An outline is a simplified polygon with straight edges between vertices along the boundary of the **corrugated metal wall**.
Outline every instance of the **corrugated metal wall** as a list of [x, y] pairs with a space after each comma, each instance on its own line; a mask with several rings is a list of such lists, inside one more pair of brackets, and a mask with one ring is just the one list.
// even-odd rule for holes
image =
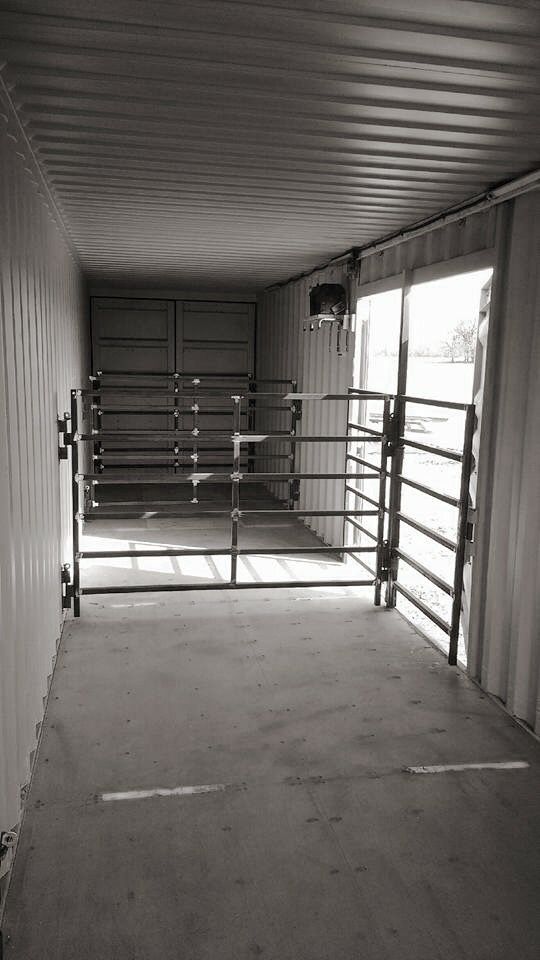
[[497, 212], [495, 207], [482, 212], [475, 214], [433, 230], [394, 246], [362, 258], [359, 279], [360, 284], [363, 285], [396, 275], [405, 270], [413, 270], [452, 260], [491, 248], [494, 244]]
[[28, 781], [30, 756], [36, 744], [36, 726], [42, 718], [44, 699], [61, 626], [60, 563], [69, 560], [70, 527], [68, 465], [58, 462], [56, 416], [69, 408], [69, 389], [86, 374], [86, 315], [82, 277], [33, 177], [25, 146], [2, 120], [0, 140], [0, 516], [0, 829], [7, 829], [18, 823], [21, 785]]
[[491, 436], [487, 437], [484, 468], [488, 473], [486, 502], [480, 505], [478, 557], [475, 567], [469, 660], [469, 669], [486, 690], [500, 698], [510, 711], [540, 733], [540, 444], [540, 278], [538, 272], [540, 253], [540, 191], [517, 199], [507, 210], [499, 209], [501, 223], [498, 261], [501, 281], [492, 310], [488, 348], [492, 351], [491, 400]]
[[[354, 335], [350, 335], [349, 352], [337, 355], [335, 333], [329, 350], [329, 328], [304, 333], [304, 323], [309, 315], [309, 290], [318, 283], [329, 282], [348, 284], [343, 266], [335, 266], [268, 292], [260, 301], [257, 340], [257, 377], [262, 378], [289, 378], [298, 380], [299, 392], [345, 392], [352, 381], [352, 369], [354, 350]], [[304, 401], [302, 418], [298, 432], [307, 435], [331, 435], [346, 433], [346, 401]], [[297, 470], [304, 472], [342, 472], [344, 461], [344, 444], [306, 444], [298, 445]], [[343, 509], [344, 495], [343, 483], [336, 483], [330, 480], [301, 480], [299, 507], [303, 509]], [[309, 525], [327, 543], [338, 545], [343, 542], [343, 524], [341, 518], [313, 518]], [[288, 419], [278, 414], [273, 417], [259, 420], [258, 429], [288, 429]], [[270, 460], [263, 469], [273, 470]]]

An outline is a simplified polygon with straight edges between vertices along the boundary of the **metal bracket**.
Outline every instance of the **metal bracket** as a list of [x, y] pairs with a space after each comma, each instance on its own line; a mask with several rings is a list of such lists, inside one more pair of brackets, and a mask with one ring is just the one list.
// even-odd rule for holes
[[389, 456], [393, 456], [398, 448], [401, 446], [400, 439], [400, 419], [395, 412], [390, 414], [389, 419], [387, 437], [388, 437], [387, 444], [387, 451]]
[[59, 460], [68, 460], [68, 446], [73, 443], [72, 435], [69, 430], [69, 426], [71, 422], [71, 418], [69, 412], [64, 412], [63, 417], [57, 417], [57, 425], [59, 437], [58, 452]]
[[73, 594], [72, 589], [70, 567], [70, 563], [63, 563], [61, 570], [62, 602], [62, 609], [71, 609], [71, 603]]
[[390, 544], [388, 540], [384, 540], [380, 547], [380, 578], [381, 582], [388, 582], [390, 573], [396, 565], [396, 558], [392, 558], [392, 552], [390, 548]]

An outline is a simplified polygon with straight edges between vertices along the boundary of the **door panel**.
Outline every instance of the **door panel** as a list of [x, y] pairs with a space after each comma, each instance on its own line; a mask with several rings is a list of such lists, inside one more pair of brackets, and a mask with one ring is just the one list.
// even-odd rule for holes
[[[154, 377], [144, 378], [145, 373], [155, 374], [177, 372], [190, 375], [211, 377], [211, 385], [228, 395], [245, 390], [247, 378], [254, 366], [254, 304], [201, 301], [179, 301], [109, 298], [94, 298], [92, 304], [92, 343], [94, 372], [141, 373], [140, 378], [128, 380], [131, 385], [170, 386], [170, 380]], [[102, 419], [102, 430], [171, 430], [171, 440], [158, 444], [142, 439], [120, 439], [108, 443], [104, 453], [106, 466], [125, 463], [126, 456], [122, 451], [137, 448], [144, 456], [129, 455], [130, 462], [147, 461], [151, 450], [161, 454], [174, 449], [174, 429], [191, 430], [195, 424], [191, 410], [193, 385], [183, 382], [178, 405], [186, 411], [175, 420], [173, 415], [174, 401], [149, 398], [140, 403], [138, 412], [126, 412], [126, 402], [107, 398]], [[232, 404], [229, 399], [201, 398], [197, 427], [202, 431], [221, 431], [225, 434], [223, 442], [201, 442], [199, 448], [201, 467], [229, 467], [231, 460]], [[192, 453], [192, 440], [186, 436], [178, 445]], [[152, 406], [171, 407], [171, 413], [150, 413]], [[248, 429], [247, 414], [242, 414], [241, 430]], [[205, 450], [211, 446], [225, 446], [225, 450]], [[191, 469], [193, 463], [187, 458], [185, 469]]]
[[92, 342], [94, 371], [131, 371], [166, 372], [174, 368], [175, 348], [174, 313], [173, 304], [167, 301], [94, 298], [92, 306]]
[[[107, 298], [94, 298], [92, 305], [92, 345], [94, 374], [99, 371], [121, 373], [166, 373], [174, 367], [175, 346], [174, 305], [167, 300], [142, 300]], [[148, 398], [136, 405], [106, 395], [103, 400], [103, 414], [101, 424], [103, 431], [169, 430], [175, 425], [173, 416], [166, 413], [149, 413], [153, 405], [162, 408], [173, 404], [163, 400]], [[149, 454], [156, 451], [156, 445], [141, 439], [116, 439], [103, 445], [105, 466], [109, 468], [126, 463], [127, 456], [122, 451], [136, 447], [139, 456], [129, 455], [130, 462], [146, 462]], [[128, 380], [131, 386], [167, 386], [167, 379], [141, 377]], [[165, 441], [161, 446], [167, 451], [172, 445]], [[135, 412], [119, 412], [133, 406]]]
[[[230, 395], [240, 391], [245, 392], [247, 379], [253, 370], [254, 324], [254, 305], [243, 304], [185, 301], [176, 303], [177, 341], [177, 369], [189, 375], [211, 377], [211, 385], [225, 394]], [[232, 467], [232, 451], [230, 441], [225, 438], [232, 434], [232, 401], [207, 397], [200, 400], [199, 427], [201, 431], [212, 430], [223, 432], [225, 436], [222, 444], [213, 444], [226, 449], [203, 452], [205, 444], [201, 444], [201, 465], [221, 469]], [[241, 430], [248, 430], [247, 414], [243, 413], [241, 420]], [[184, 384], [184, 390], [191, 390], [190, 384]]]

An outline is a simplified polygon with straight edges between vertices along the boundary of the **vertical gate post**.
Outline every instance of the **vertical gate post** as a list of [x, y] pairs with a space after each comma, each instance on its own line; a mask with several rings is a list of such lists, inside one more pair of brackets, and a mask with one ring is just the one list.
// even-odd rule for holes
[[[297, 423], [299, 419], [297, 406], [298, 402], [293, 400], [290, 406], [291, 413], [290, 428], [290, 433], [291, 437], [296, 436], [297, 430]], [[296, 498], [296, 488], [298, 482], [291, 478], [288, 485], [288, 510], [294, 510], [294, 505]], [[289, 458], [289, 472], [293, 475], [296, 471], [296, 450], [297, 444], [291, 443], [291, 448]], [[297, 393], [297, 380], [291, 381], [291, 393]]]
[[390, 397], [384, 399], [383, 410], [383, 421], [380, 464], [379, 498], [377, 534], [376, 574], [374, 602], [378, 607], [381, 603], [381, 596], [382, 582], [388, 578], [388, 544], [385, 540], [386, 494], [388, 461], [390, 440], [391, 418]]
[[[96, 396], [92, 399], [91, 408], [92, 412], [91, 423], [92, 428], [95, 428], [100, 436], [103, 428], [103, 417], [100, 375], [102, 371], [98, 371], [97, 377], [89, 377], [93, 384], [93, 388], [96, 392]], [[94, 471], [100, 473], [103, 469], [103, 462], [101, 458], [104, 452], [102, 441], [100, 440], [94, 444]]]
[[388, 540], [386, 544], [387, 575], [386, 606], [391, 608], [396, 606], [396, 590], [394, 584], [397, 579], [398, 567], [398, 560], [395, 552], [399, 546], [400, 521], [398, 515], [401, 505], [401, 484], [399, 478], [402, 472], [404, 452], [404, 447], [401, 439], [404, 427], [405, 404], [400, 396], [396, 396], [394, 403], [394, 410], [390, 417], [390, 428], [391, 440], [389, 446], [392, 459], [390, 475], [389, 509], [388, 522]]
[[232, 396], [233, 404], [233, 470], [231, 477], [232, 486], [231, 493], [231, 562], [230, 581], [232, 585], [237, 583], [238, 533], [240, 494], [239, 490], [240, 478], [240, 467], [241, 457], [240, 452], [241, 444], [239, 439], [241, 423], [241, 396]]
[[460, 486], [458, 523], [454, 579], [450, 637], [448, 659], [449, 665], [456, 665], [458, 648], [463, 588], [463, 572], [468, 535], [469, 519], [469, 490], [473, 456], [472, 451], [473, 437], [476, 423], [475, 410], [475, 405], [471, 404], [467, 407], [465, 423], [463, 453]]
[[[347, 523], [348, 519], [347, 513], [348, 507], [349, 494], [347, 490], [347, 479], [345, 478], [343, 482], [343, 508], [344, 512], [342, 530], [342, 543], [348, 546], [348, 527]], [[351, 387], [348, 387], [348, 397], [346, 403], [346, 435], [351, 437], [349, 425], [351, 420], [350, 406], [351, 404]], [[345, 474], [348, 472], [349, 458], [349, 441], [344, 446], [344, 451], [343, 470]], [[346, 554], [342, 554], [342, 561], [346, 558]]]
[[[173, 452], [175, 459], [174, 461], [173, 472], [176, 476], [180, 464], [179, 457], [180, 451], [180, 447], [177, 435], [181, 425], [181, 411], [179, 406], [178, 375], [175, 370], [173, 374], [173, 406], [172, 410], [173, 420]], [[170, 419], [167, 416], [167, 425]], [[168, 454], [168, 446], [167, 451]]]
[[[199, 414], [200, 410], [199, 397], [199, 392], [198, 390], [200, 382], [199, 378], [195, 377], [192, 381], [193, 389], [191, 411], [192, 409], [192, 453], [190, 458], [192, 462], [192, 477], [198, 473], [198, 462], [199, 456], [197, 439], [200, 433], [199, 426]], [[198, 503], [198, 480], [193, 478], [192, 491], [192, 504]]]
[[403, 274], [402, 289], [397, 391], [394, 404], [394, 409], [390, 419], [391, 423], [391, 439], [390, 450], [392, 458], [390, 485], [387, 557], [388, 569], [388, 577], [386, 595], [386, 606], [396, 607], [396, 592], [394, 584], [397, 579], [399, 561], [396, 554], [399, 544], [400, 523], [397, 515], [401, 506], [401, 484], [399, 478], [403, 469], [404, 447], [401, 439], [405, 430], [405, 401], [401, 398], [406, 395], [409, 345], [409, 323], [410, 301], [412, 275], [410, 270], [405, 270]]
[[[256, 400], [255, 396], [257, 388], [256, 382], [254, 382], [251, 373], [248, 376], [248, 416], [247, 420], [248, 424], [248, 431], [254, 434], [257, 417], [256, 416]], [[248, 456], [247, 463], [247, 472], [255, 472], [255, 459], [256, 451], [255, 444], [249, 443], [247, 449]]]
[[73, 609], [75, 618], [80, 616], [80, 561], [79, 557], [80, 543], [80, 491], [78, 475], [79, 469], [78, 446], [78, 390], [72, 389], [70, 393], [71, 407], [72, 440], [71, 449], [71, 460], [72, 480], [71, 484], [72, 492], [72, 534], [73, 556]]

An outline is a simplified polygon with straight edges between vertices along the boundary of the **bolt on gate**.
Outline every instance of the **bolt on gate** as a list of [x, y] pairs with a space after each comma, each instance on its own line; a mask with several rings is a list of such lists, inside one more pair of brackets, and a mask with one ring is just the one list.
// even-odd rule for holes
[[[65, 584], [66, 603], [80, 616], [80, 597], [99, 594], [230, 589], [259, 589], [321, 586], [321, 580], [247, 581], [238, 580], [238, 557], [253, 555], [337, 555], [341, 560], [351, 556], [370, 575], [329, 581], [334, 586], [374, 586], [374, 603], [379, 606], [384, 585], [386, 607], [393, 608], [400, 593], [449, 636], [449, 663], [456, 663], [467, 543], [472, 540], [469, 488], [475, 420], [474, 406], [353, 389], [344, 394], [299, 393], [295, 380], [257, 380], [231, 376], [231, 390], [223, 390], [223, 377], [197, 377], [181, 374], [121, 374], [112, 372], [91, 378], [91, 388], [71, 390], [71, 432], [65, 422], [61, 428], [65, 445], [71, 447], [73, 524], [73, 563], [71, 583]], [[152, 501], [152, 507], [179, 505], [190, 512], [166, 515], [194, 517], [227, 516], [230, 520], [230, 543], [225, 547], [124, 550], [81, 550], [82, 524], [100, 508], [99, 489], [110, 484], [136, 491], [148, 483], [191, 489], [192, 498]], [[142, 557], [188, 557], [192, 556], [226, 556], [230, 558], [229, 580], [207, 583], [177, 583], [87, 586], [81, 580], [81, 563], [88, 559]], [[245, 516], [291, 514], [296, 518], [343, 517], [342, 544], [287, 548], [241, 547], [239, 522]], [[418, 442], [406, 436], [406, 409], [415, 404], [445, 407], [465, 412], [464, 442], [460, 452]], [[459, 497], [439, 492], [402, 474], [405, 449], [413, 447], [462, 464]], [[451, 540], [400, 510], [403, 484], [457, 509], [456, 539]], [[400, 524], [407, 524], [455, 554], [454, 583], [446, 582], [400, 546]], [[399, 580], [399, 562], [407, 564], [452, 598], [452, 614], [448, 623]], [[326, 404], [341, 400], [345, 409], [342, 434], [304, 434], [299, 429], [305, 404]], [[343, 510], [298, 508], [302, 482], [325, 479], [344, 485]], [[306, 444], [337, 444], [343, 447], [342, 469], [332, 473], [298, 469], [298, 451]], [[242, 487], [246, 482], [266, 485], [285, 484], [289, 493], [277, 509], [243, 507]], [[102, 420], [108, 414], [137, 416], [149, 412], [166, 417], [166, 429], [109, 429]], [[230, 483], [230, 509], [200, 509], [198, 493], [201, 485]], [[368, 400], [380, 403], [380, 431], [351, 418], [351, 404], [361, 410]], [[137, 498], [115, 502], [115, 519], [134, 515], [126, 510], [149, 508], [148, 501]], [[231, 428], [203, 427], [216, 410], [222, 419], [227, 410]], [[348, 524], [369, 544], [345, 542]], [[377, 481], [376, 496], [365, 493], [365, 481]], [[365, 446], [376, 451], [375, 460], [366, 458]], [[365, 526], [367, 517], [375, 518], [375, 531]], [[355, 508], [347, 508], [347, 495], [355, 496]], [[260, 470], [261, 465], [274, 465], [283, 469]], [[268, 430], [256, 432], [263, 419]], [[165, 386], [151, 384], [156, 375]]]

